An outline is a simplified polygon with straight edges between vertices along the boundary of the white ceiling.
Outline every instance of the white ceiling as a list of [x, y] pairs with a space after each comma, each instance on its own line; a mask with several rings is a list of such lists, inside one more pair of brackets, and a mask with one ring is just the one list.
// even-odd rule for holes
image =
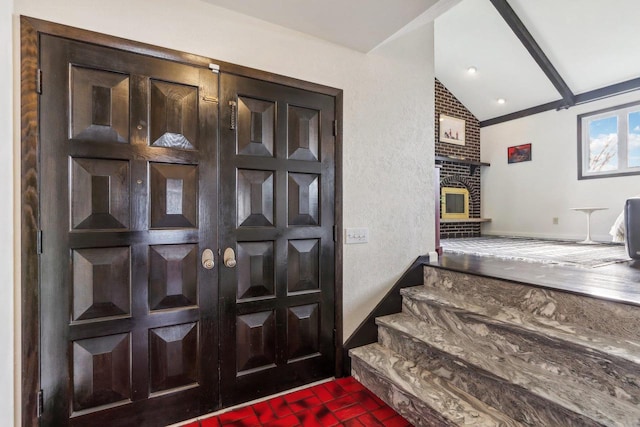
[[433, 6], [439, 0], [273, 0], [203, 0], [210, 3], [314, 36], [362, 52], [369, 52]]
[[[482, 121], [562, 99], [560, 95], [489, 0], [202, 0], [207, 2], [363, 52], [368, 52], [388, 40], [435, 18], [435, 76]], [[640, 55], [637, 51], [640, 40], [640, 0], [507, 0], [511, 6], [574, 94], [578, 94], [635, 78], [640, 77]], [[471, 77], [466, 71], [469, 66], [476, 66], [479, 72]], [[508, 101], [503, 105], [497, 104], [498, 97]]]
[[509, 0], [510, 4], [574, 93], [580, 93], [639, 77], [640, 73], [640, 56], [637, 51], [640, 40], [640, 0], [535, 0]]
[[[481, 121], [529, 108], [562, 98], [496, 10], [489, 0], [464, 0], [435, 20], [435, 56], [436, 76]], [[640, 56], [637, 51], [640, 40], [640, 0], [507, 0], [510, 5], [574, 94], [578, 94], [635, 78], [640, 77]], [[473, 64], [479, 69], [476, 76], [470, 76], [464, 71]], [[501, 106], [495, 101], [501, 96], [508, 101]]]
[[[559, 94], [540, 68], [493, 6], [488, 0], [465, 0], [435, 20], [435, 75], [479, 120], [484, 120], [545, 103], [559, 99]], [[469, 75], [467, 69], [474, 65], [478, 70], [475, 75]], [[497, 103], [497, 98], [504, 98], [507, 102], [501, 105]]]

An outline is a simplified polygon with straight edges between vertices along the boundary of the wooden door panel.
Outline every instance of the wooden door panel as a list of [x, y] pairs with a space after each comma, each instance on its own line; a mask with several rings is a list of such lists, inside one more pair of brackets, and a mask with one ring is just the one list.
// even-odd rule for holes
[[275, 297], [275, 266], [274, 245], [274, 241], [263, 241], [261, 242], [238, 242], [236, 251], [237, 255], [238, 269], [237, 278], [237, 290], [236, 297], [238, 301], [246, 299], [266, 298]]
[[126, 74], [80, 67], [73, 65], [71, 69], [71, 122], [69, 138], [88, 141], [129, 143], [129, 117], [130, 77]]
[[320, 224], [320, 217], [319, 212], [320, 206], [319, 195], [319, 175], [314, 174], [294, 173], [288, 173], [288, 224], [291, 226], [316, 226]]
[[333, 341], [334, 315], [333, 284], [334, 152], [335, 139], [333, 135], [334, 101], [332, 97], [271, 83], [221, 74], [221, 177], [220, 246], [235, 250], [237, 263], [234, 268], [222, 267], [220, 273], [222, 343], [221, 348], [221, 381], [223, 406], [333, 375], [334, 345]]
[[130, 299], [131, 289], [130, 271], [131, 267], [131, 256], [129, 247], [111, 247], [107, 248], [81, 249], [73, 250], [72, 260], [73, 272], [72, 298], [73, 302], [72, 322], [78, 321], [97, 320], [115, 316], [129, 316], [131, 312], [131, 303]]
[[196, 322], [151, 329], [149, 331], [150, 357], [150, 393], [166, 392], [180, 387], [197, 386], [198, 377], [197, 372], [198, 350], [198, 324]]
[[44, 35], [41, 39], [42, 70], [46, 81], [41, 99], [42, 211], [43, 243], [41, 293], [44, 302], [41, 311], [42, 337], [41, 382], [45, 400], [42, 426], [134, 425], [139, 426], [165, 425], [219, 408], [217, 370], [217, 269], [205, 270], [200, 263], [201, 252], [208, 247], [217, 252], [217, 103], [217, 76], [206, 69]]
[[[334, 249], [333, 236], [335, 166], [333, 133], [334, 97], [227, 74], [226, 91], [222, 96], [225, 145], [218, 161], [218, 77], [207, 69], [42, 34], [40, 44], [44, 86], [40, 106], [43, 253], [41, 259], [42, 337], [41, 384], [44, 394], [43, 426], [164, 425], [224, 406], [334, 374]], [[223, 217], [220, 241], [236, 251], [237, 267], [210, 270], [201, 267], [201, 254], [207, 247], [217, 253], [218, 217]], [[223, 358], [218, 381], [218, 337], [224, 337]], [[218, 173], [224, 181], [218, 206]], [[218, 384], [223, 388], [224, 402], [220, 399]]]
[[320, 291], [320, 239], [306, 239], [304, 240], [289, 240], [287, 247], [287, 291], [289, 295], [301, 292], [315, 292]]
[[151, 228], [196, 228], [198, 212], [198, 167], [194, 165], [185, 165], [150, 163], [150, 194]]
[[149, 268], [150, 272], [149, 289], [149, 304], [150, 310], [178, 309], [184, 307], [196, 306], [198, 291], [197, 277], [199, 265], [198, 260], [199, 246], [192, 244], [184, 245], [158, 245], [149, 247]]
[[320, 324], [319, 320], [320, 312], [320, 307], [318, 303], [289, 307], [287, 308], [287, 362], [290, 363], [298, 359], [319, 356], [320, 344]]
[[267, 171], [239, 169], [237, 173], [237, 179], [238, 191], [240, 195], [237, 202], [237, 223], [239, 227], [274, 226], [274, 175], [273, 171]]
[[294, 106], [288, 106], [288, 127], [287, 131], [288, 139], [288, 159], [310, 161], [318, 161], [319, 156], [320, 136], [320, 111], [312, 109]]
[[86, 412], [105, 405], [124, 404], [130, 402], [131, 398], [130, 341], [130, 334], [126, 333], [74, 341], [72, 345], [73, 375], [73, 411], [76, 416]]
[[243, 96], [239, 96], [237, 101], [238, 105], [238, 115], [237, 120], [238, 124], [237, 149], [237, 153], [241, 155], [262, 156], [273, 157], [275, 144], [275, 129], [276, 107], [274, 102], [255, 99]]
[[127, 161], [77, 158], [71, 158], [71, 229], [82, 230], [128, 229], [130, 224], [129, 164]]
[[197, 138], [198, 119], [197, 112], [197, 88], [190, 86], [153, 80], [149, 81], [151, 86], [150, 111], [150, 141], [152, 146], [187, 149], [195, 149]]
[[236, 322], [236, 341], [240, 343], [247, 343], [247, 345], [239, 346], [236, 355], [236, 367], [235, 369], [240, 376], [246, 374], [253, 373], [270, 368], [275, 367], [276, 357], [276, 319], [275, 310], [268, 310], [237, 316]]

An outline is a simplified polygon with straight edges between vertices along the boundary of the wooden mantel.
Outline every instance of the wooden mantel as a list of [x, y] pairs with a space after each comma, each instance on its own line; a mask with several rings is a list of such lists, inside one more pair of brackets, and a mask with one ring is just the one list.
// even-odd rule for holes
[[442, 223], [483, 223], [490, 222], [493, 220], [490, 218], [457, 218], [455, 219], [440, 219], [441, 224]]
[[469, 165], [470, 169], [470, 175], [474, 175], [475, 171], [478, 166], [490, 166], [490, 163], [475, 161], [469, 160], [462, 158], [451, 157], [449, 156], [436, 155], [435, 158], [436, 163], [446, 162], [450, 162], [460, 164]]

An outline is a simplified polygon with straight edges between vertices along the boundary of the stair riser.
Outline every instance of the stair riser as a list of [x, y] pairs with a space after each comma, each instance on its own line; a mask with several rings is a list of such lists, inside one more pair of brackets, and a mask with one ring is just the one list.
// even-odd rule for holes
[[456, 423], [450, 422], [444, 418], [438, 413], [415, 397], [401, 390], [385, 377], [381, 375], [374, 370], [366, 363], [357, 358], [352, 356], [351, 361], [352, 376], [361, 383], [391, 407], [393, 408], [412, 424], [417, 427], [425, 427], [440, 426], [444, 427], [457, 425]]
[[[393, 407], [400, 410], [404, 415], [407, 411], [402, 406], [415, 409], [417, 416], [407, 415], [410, 419], [418, 425], [439, 426], [443, 425], [478, 426], [522, 427], [522, 425], [501, 412], [454, 386], [445, 380], [421, 368], [411, 361], [390, 349], [377, 343], [351, 350], [350, 354], [352, 361], [356, 361], [354, 372], [360, 379]], [[410, 399], [411, 405], [406, 404], [406, 399]], [[418, 419], [424, 417], [424, 422]]]
[[453, 301], [464, 301], [497, 310], [513, 309], [525, 316], [533, 316], [550, 325], [556, 325], [571, 332], [572, 325], [582, 330], [595, 331], [615, 337], [632, 341], [637, 341], [640, 328], [640, 307], [612, 302], [553, 290], [549, 290], [521, 284], [425, 266], [424, 273], [424, 285], [429, 288], [439, 289], [450, 294]]
[[528, 391], [524, 388], [510, 383], [490, 373], [477, 368], [445, 353], [428, 346], [397, 331], [381, 325], [378, 330], [380, 344], [402, 355], [408, 359], [414, 361], [417, 365], [442, 378], [449, 383], [504, 413], [511, 418], [526, 425], [553, 426], [599, 426], [603, 425], [583, 416], [571, 411], [553, 402]]
[[430, 325], [419, 321], [409, 314], [387, 316], [377, 319], [378, 327], [385, 326], [403, 332], [429, 346], [476, 368], [490, 373], [509, 383], [520, 386], [541, 397], [563, 406], [573, 412], [579, 413], [605, 425], [622, 425], [627, 426], [640, 425], [640, 408], [636, 405], [612, 397], [589, 386], [585, 386], [579, 379], [551, 374], [548, 370], [543, 370], [514, 358], [509, 357], [493, 347], [491, 342], [485, 341], [486, 337], [473, 331], [472, 334], [454, 328]]
[[598, 390], [616, 398], [636, 405], [640, 405], [640, 366], [624, 359], [543, 335], [530, 332], [515, 325], [509, 325], [496, 322], [484, 317], [446, 308], [423, 301], [418, 301], [405, 297], [403, 304], [403, 311], [424, 321], [441, 327], [445, 326], [458, 334], [467, 336], [481, 347], [489, 348], [494, 352], [523, 363], [530, 364], [551, 375], [575, 379], [576, 385], [587, 390]]

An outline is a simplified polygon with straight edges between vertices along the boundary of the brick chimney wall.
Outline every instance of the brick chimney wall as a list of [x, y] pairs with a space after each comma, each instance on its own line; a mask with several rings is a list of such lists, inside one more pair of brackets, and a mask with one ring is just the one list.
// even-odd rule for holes
[[[439, 80], [435, 79], [435, 155], [462, 158], [473, 161], [480, 161], [480, 128], [479, 121]], [[436, 163], [441, 165], [440, 180], [445, 182], [447, 187], [465, 188], [470, 192], [469, 209], [469, 218], [480, 218], [481, 195], [480, 188], [480, 167], [476, 168], [474, 174], [470, 176], [470, 166], [448, 161]], [[465, 146], [457, 145], [439, 141], [439, 123], [440, 113], [452, 117], [465, 120]], [[481, 227], [480, 223], [441, 223], [440, 238], [473, 237], [480, 237]]]

